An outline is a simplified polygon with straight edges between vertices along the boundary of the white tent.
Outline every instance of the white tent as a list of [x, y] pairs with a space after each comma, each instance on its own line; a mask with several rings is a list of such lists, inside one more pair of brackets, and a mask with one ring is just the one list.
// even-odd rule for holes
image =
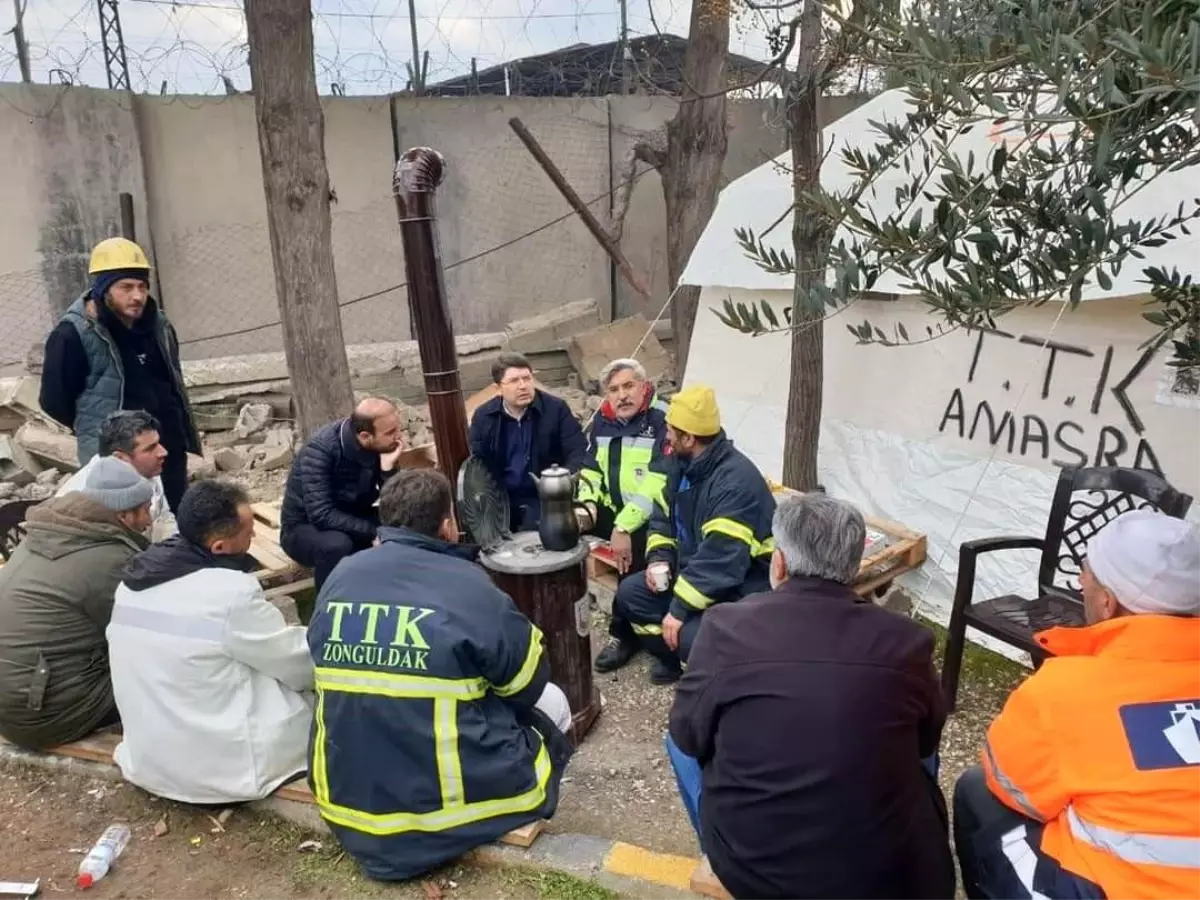
[[[905, 578], [928, 613], [945, 620], [956, 574], [957, 548], [962, 541], [993, 534], [1043, 534], [1059, 464], [1110, 464], [1158, 467], [1177, 488], [1200, 497], [1200, 392], [1166, 365], [1166, 352], [1139, 366], [1142, 343], [1154, 330], [1141, 319], [1142, 268], [1154, 264], [1200, 275], [1199, 229], [1126, 265], [1108, 292], [1092, 284], [1083, 295], [1088, 302], [1069, 312], [1059, 303], [1011, 313], [999, 322], [999, 334], [959, 333], [907, 347], [858, 346], [844, 325], [869, 320], [889, 334], [897, 321], [913, 336], [935, 321], [916, 300], [862, 301], [825, 323], [825, 387], [819, 464], [822, 481], [830, 493], [850, 500], [866, 511], [928, 534], [929, 560], [921, 571]], [[707, 382], [717, 390], [726, 430], [770, 478], [781, 478], [791, 338], [787, 333], [750, 337], [726, 328], [714, 314], [725, 300], [791, 305], [792, 277], [769, 274], [744, 255], [734, 236], [735, 227], [751, 227], [758, 235], [783, 216], [766, 243], [787, 248], [791, 231], [789, 157], [785, 155], [729, 184], [681, 279], [703, 289], [684, 383]], [[868, 122], [902, 118], [906, 96], [888, 91], [826, 128], [824, 141], [833, 148], [822, 171], [822, 186], [835, 191], [854, 183], [839, 161], [840, 146], [871, 146], [881, 139]], [[1011, 551], [980, 562], [976, 595], [1029, 594], [1036, 584], [1036, 554]], [[1120, 208], [1129, 218], [1170, 211], [1200, 195], [1200, 179], [1191, 171], [1162, 176]], [[983, 123], [954, 144], [984, 162], [1000, 137]], [[900, 173], [880, 178], [872, 201], [880, 208], [893, 206]], [[875, 286], [879, 292], [901, 293], [895, 279]]]

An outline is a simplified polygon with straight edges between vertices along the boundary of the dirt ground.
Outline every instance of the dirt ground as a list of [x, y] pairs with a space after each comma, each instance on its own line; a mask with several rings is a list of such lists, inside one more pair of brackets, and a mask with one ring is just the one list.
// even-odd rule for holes
[[[244, 808], [236, 810], [221, 824], [218, 810], [201, 810], [154, 798], [131, 786], [99, 780], [65, 770], [49, 771], [0, 761], [0, 881], [42, 881], [41, 896], [80, 895], [73, 882], [82, 856], [110, 823], [123, 822], [130, 825], [134, 838], [110, 874], [86, 894], [96, 898], [276, 898], [402, 898], [406, 900], [457, 900], [461, 898], [503, 898], [509, 900], [564, 898], [571, 900], [610, 900], [618, 895], [600, 886], [565, 876], [522, 869], [499, 869], [463, 863], [448, 866], [422, 880], [392, 885], [365, 880], [331, 838], [315, 836]], [[302, 843], [317, 838], [321, 849], [301, 851]], [[156, 825], [165, 818], [167, 833], [156, 837]]]

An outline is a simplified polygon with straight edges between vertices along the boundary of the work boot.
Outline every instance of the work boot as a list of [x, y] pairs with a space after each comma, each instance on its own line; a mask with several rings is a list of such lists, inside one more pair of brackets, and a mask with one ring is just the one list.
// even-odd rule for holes
[[650, 679], [653, 684], [660, 685], [667, 685], [676, 683], [682, 676], [682, 667], [678, 660], [655, 657], [651, 667]]
[[613, 637], [608, 644], [597, 656], [594, 662], [594, 668], [597, 672], [606, 673], [614, 671], [624, 666], [638, 653], [639, 647], [634, 641]]

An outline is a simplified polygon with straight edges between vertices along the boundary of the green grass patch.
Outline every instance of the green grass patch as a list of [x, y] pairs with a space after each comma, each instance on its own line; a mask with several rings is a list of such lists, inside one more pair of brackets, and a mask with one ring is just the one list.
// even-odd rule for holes
[[618, 900], [619, 894], [592, 881], [581, 879], [564, 873], [522, 868], [505, 869], [503, 877], [513, 888], [522, 891], [522, 896], [538, 897], [542, 900]]
[[[972, 684], [1009, 692], [1031, 674], [1031, 670], [1008, 658], [985, 648], [968, 640], [965, 645], [960, 681], [961, 685]], [[947, 638], [946, 628], [918, 614], [915, 619], [931, 630], [935, 636], [935, 660], [942, 661]]]

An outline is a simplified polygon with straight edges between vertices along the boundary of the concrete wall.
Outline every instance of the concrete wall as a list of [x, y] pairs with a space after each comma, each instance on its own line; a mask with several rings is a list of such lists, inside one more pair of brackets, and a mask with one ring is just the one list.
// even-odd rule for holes
[[[395, 148], [431, 145], [447, 158], [447, 176], [438, 193], [439, 230], [449, 304], [459, 332], [501, 331], [506, 323], [583, 299], [595, 299], [604, 315], [657, 314], [667, 296], [666, 223], [659, 177], [651, 171], [637, 181], [621, 242], [634, 268], [652, 288], [654, 300], [647, 305], [614, 273], [609, 259], [507, 124], [518, 115], [606, 228], [611, 225], [611, 194], [634, 139], [666, 124], [676, 110], [673, 99], [637, 97], [571, 100], [485, 97], [467, 99], [325, 98], [326, 152], [334, 194], [333, 233], [338, 292], [347, 344], [410, 339], [402, 248], [390, 186]], [[0, 84], [0, 150], [6, 214], [0, 222], [0, 309], [10, 326], [0, 337], [0, 364], [17, 365], [86, 282], [86, 253], [92, 244], [119, 231], [117, 193], [128, 190], [137, 198], [138, 237], [155, 260], [156, 288], [180, 334], [184, 358], [196, 359], [282, 349], [252, 97], [132, 97], [94, 90]], [[732, 180], [784, 149], [784, 136], [774, 102], [731, 103], [727, 179]]]
[[[151, 197], [151, 221], [162, 296], [181, 337], [184, 357], [194, 358], [282, 350], [253, 102], [250, 96], [171, 98], [137, 97]], [[390, 113], [387, 98], [330, 98], [325, 101], [327, 162], [337, 202], [333, 206], [333, 239], [340, 303], [383, 291], [382, 296], [342, 306], [346, 343], [402, 340], [410, 336], [405, 292], [385, 290], [403, 281], [403, 266], [390, 187], [392, 156]], [[220, 337], [235, 329], [242, 334]]]
[[[456, 328], [462, 331], [488, 331], [502, 328], [509, 320], [536, 314], [573, 300], [596, 298], [607, 309], [610, 276], [607, 256], [509, 126], [510, 118], [519, 116], [585, 202], [609, 193], [608, 105], [605, 99], [477, 98], [469, 99], [395, 100], [396, 147], [430, 146], [445, 155], [447, 176], [438, 193], [439, 226], [447, 289]], [[527, 238], [462, 266], [454, 264], [527, 234]], [[607, 197], [593, 207], [604, 216], [607, 212]], [[536, 233], [531, 233], [560, 218], [564, 221]]]
[[20, 369], [30, 348], [41, 343], [55, 319], [78, 295], [86, 282], [89, 251], [98, 240], [120, 234], [119, 193], [134, 195], [136, 220], [146, 222], [145, 185], [140, 148], [128, 97], [98, 90], [13, 84], [0, 87], [0, 158], [3, 162], [0, 229], [0, 371]]

